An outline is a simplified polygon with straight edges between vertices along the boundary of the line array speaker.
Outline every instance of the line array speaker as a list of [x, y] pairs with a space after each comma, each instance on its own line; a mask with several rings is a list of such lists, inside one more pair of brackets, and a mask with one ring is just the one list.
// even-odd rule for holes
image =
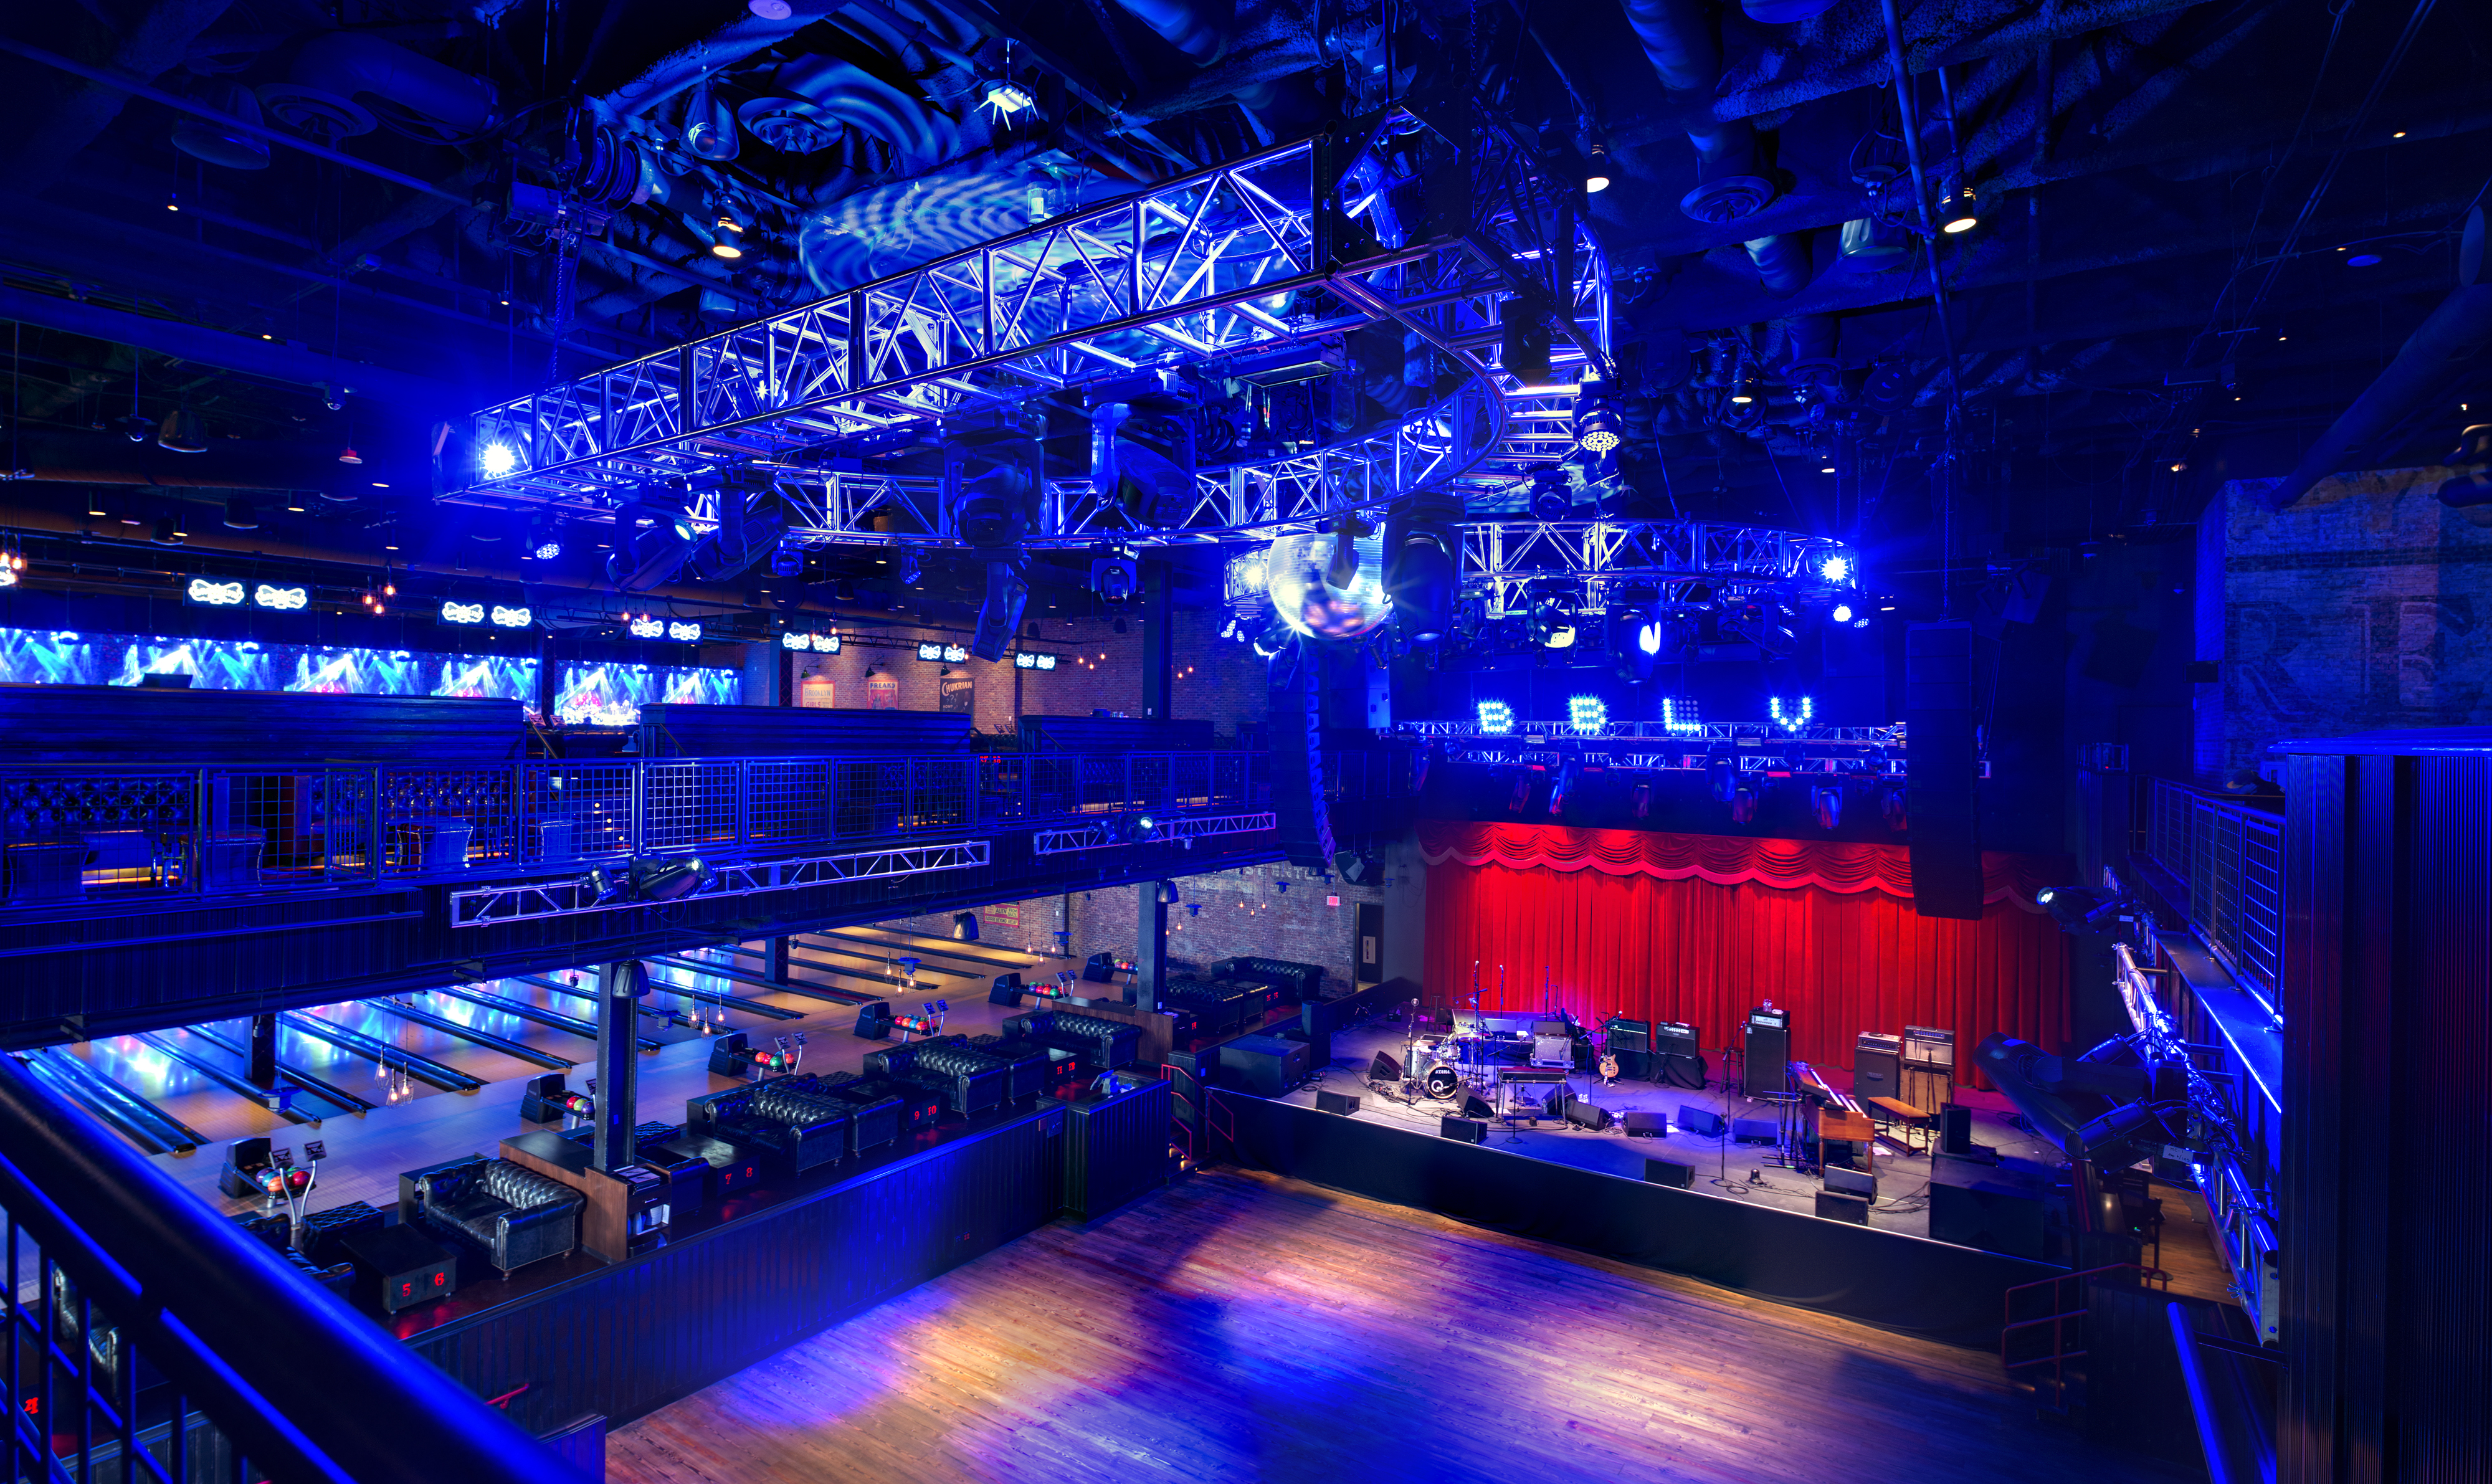
[[1321, 751], [1321, 684], [1315, 657], [1302, 655], [1287, 681], [1269, 691], [1268, 713], [1271, 737], [1272, 796], [1281, 846], [1290, 865], [1330, 872], [1337, 849], [1325, 797], [1325, 778]]
[[1911, 624], [1906, 635], [1905, 709], [1912, 748], [1906, 801], [1914, 913], [1926, 917], [1976, 920], [1982, 915], [1982, 876], [1977, 828], [1977, 753], [1975, 733], [1973, 634], [1970, 621]]

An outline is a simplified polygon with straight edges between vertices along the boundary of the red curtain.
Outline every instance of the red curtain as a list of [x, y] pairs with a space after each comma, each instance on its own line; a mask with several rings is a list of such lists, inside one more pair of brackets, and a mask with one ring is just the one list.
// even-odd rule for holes
[[1952, 1027], [1958, 1050], [1958, 1081], [1973, 1081], [1970, 1049], [1994, 1030], [2055, 1046], [2063, 1037], [2066, 947], [2054, 922], [2032, 905], [2032, 890], [2062, 876], [2049, 858], [1985, 853], [1986, 908], [1978, 922], [1918, 917], [1911, 910], [1909, 854], [1900, 846], [1439, 821], [1421, 824], [1422, 854], [1429, 864], [1427, 986], [1431, 1002], [1467, 1002], [1476, 981], [1484, 1007], [1517, 1011], [1554, 1002], [1589, 1021], [1612, 1014], [1693, 1024], [1708, 1049], [1736, 1043], [1748, 1009], [1768, 999], [1792, 1012], [1795, 1059], [1849, 1069], [1855, 1034], [1914, 1024]]

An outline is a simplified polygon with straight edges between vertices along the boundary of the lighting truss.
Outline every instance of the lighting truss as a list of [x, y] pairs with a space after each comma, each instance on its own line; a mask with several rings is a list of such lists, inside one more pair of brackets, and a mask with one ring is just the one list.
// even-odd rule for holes
[[[740, 862], [716, 866], [708, 885], [676, 901], [743, 896], [857, 880], [897, 877], [986, 866], [991, 860], [991, 841], [980, 839], [819, 856]], [[599, 903], [595, 889], [583, 876], [544, 881], [504, 884], [453, 892], [449, 898], [450, 926], [463, 928], [646, 906], [651, 904], [621, 901]]]
[[[1458, 721], [1409, 721], [1396, 725], [1397, 733], [1419, 738], [1483, 738], [1510, 742], [1548, 737], [1611, 740], [1647, 740], [1696, 748], [1711, 743], [1785, 746], [1794, 740], [1770, 722], [1691, 723], [1612, 720], [1595, 729], [1578, 728], [1571, 720], [1511, 721], [1492, 728], [1475, 720]], [[1907, 728], [1901, 724], [1883, 727], [1813, 727], [1805, 742], [1865, 749], [1873, 746], [1899, 750], [1907, 746]]]
[[[1276, 830], [1277, 815], [1269, 811], [1234, 815], [1156, 816], [1158, 841], [1180, 841]], [[1101, 849], [1127, 844], [1124, 816], [1111, 816], [1069, 828], [1043, 828], [1032, 831], [1032, 852], [1039, 856]]]
[[[1587, 223], [1511, 132], [1472, 113], [1391, 109], [1358, 122], [1346, 139], [1299, 141], [1195, 173], [853, 289], [477, 412], [465, 467], [446, 470], [454, 502], [604, 515], [657, 481], [690, 481], [697, 526], [715, 522], [715, 498], [698, 488], [728, 466], [767, 467], [793, 515], [789, 539], [811, 545], [957, 544], [944, 478], [834, 471], [842, 440], [912, 426], [939, 440], [939, 422], [969, 419], [1069, 388], [1208, 363], [1377, 321], [1398, 322], [1468, 374], [1454, 392], [1384, 428], [1332, 446], [1194, 470], [1196, 499], [1183, 516], [1147, 526], [1090, 494], [1088, 480], [1052, 481], [1027, 548], [1077, 547], [1109, 533], [1142, 545], [1202, 544], [1309, 530], [1420, 488], [1505, 479], [1506, 397], [1522, 388], [1464, 347], [1492, 341], [1511, 300], [1544, 303], [1572, 358], [1607, 369], [1609, 291], [1606, 263]], [[1471, 172], [1472, 221], [1418, 233], [1396, 220], [1391, 193], [1407, 180], [1412, 134], [1460, 150]]]
[[1583, 608], [1597, 609], [1611, 603], [1610, 587], [1622, 583], [1657, 591], [1656, 608], [1691, 608], [1748, 593], [1804, 594], [1832, 589], [1817, 574], [1824, 557], [1847, 550], [1840, 541], [1777, 529], [1683, 520], [1543, 522], [1527, 520], [1468, 522], [1461, 525], [1458, 581], [1463, 594], [1480, 596], [1492, 619], [1526, 610], [1525, 588], [1533, 581], [1561, 578], [1583, 583]]

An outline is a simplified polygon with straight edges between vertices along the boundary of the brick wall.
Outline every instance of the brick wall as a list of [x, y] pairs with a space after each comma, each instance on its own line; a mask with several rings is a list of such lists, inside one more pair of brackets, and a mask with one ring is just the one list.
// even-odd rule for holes
[[2492, 512], [2449, 510], [2434, 494], [2450, 471], [2436, 466], [2353, 473], [2327, 479], [2287, 511], [2270, 513], [2255, 498], [2270, 481], [2234, 482], [2201, 527], [2201, 572], [2221, 574], [2221, 636], [2200, 635], [2200, 657], [2218, 660], [2217, 680], [2197, 686], [2198, 768], [2219, 778], [2272, 765], [2263, 751], [2279, 738], [2378, 729], [2492, 724]]

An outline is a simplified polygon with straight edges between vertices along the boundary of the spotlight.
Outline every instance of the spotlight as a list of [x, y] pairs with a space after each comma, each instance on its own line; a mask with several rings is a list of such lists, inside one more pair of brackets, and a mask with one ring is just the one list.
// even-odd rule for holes
[[891, 561], [894, 576], [903, 586], [917, 586], [923, 576], [922, 557], [914, 550], [897, 549]]
[[222, 523], [227, 528], [237, 530], [256, 530], [259, 524], [254, 508], [249, 500], [237, 497], [226, 500]]
[[1978, 218], [1968, 213], [1953, 218], [1943, 224], [1942, 229], [1946, 234], [1959, 234], [1973, 229], [1978, 223]]
[[1587, 193], [1598, 193], [1610, 188], [1614, 179], [1612, 163], [1606, 148], [1596, 147], [1590, 151], [1587, 162], [1584, 185]]
[[1131, 559], [1123, 557], [1105, 557], [1092, 559], [1088, 580], [1091, 591], [1105, 603], [1121, 603], [1131, 600], [1139, 589], [1138, 564]]
[[510, 474], [517, 466], [518, 460], [516, 453], [507, 444], [495, 442], [490, 444], [483, 450], [480, 460], [480, 466], [487, 477], [497, 478]]
[[2347, 267], [2364, 267], [2376, 265], [2384, 260], [2382, 255], [2373, 252], [2350, 255], [2346, 260]]
[[1529, 498], [1530, 515], [1537, 520], [1553, 522], [1566, 519], [1573, 510], [1573, 494], [1564, 468], [1555, 463], [1549, 463], [1535, 471], [1532, 477]]
[[1636, 629], [1636, 646], [1641, 653], [1649, 656], [1657, 656], [1662, 646], [1664, 626], [1660, 618], [1649, 618]]
[[1830, 831], [1839, 827], [1842, 809], [1842, 790], [1836, 787], [1820, 787], [1810, 789], [1810, 797], [1817, 823], [1820, 828]]
[[994, 109], [997, 118], [1008, 118], [1035, 104], [1033, 94], [1007, 80], [996, 80], [989, 83], [982, 101], [982, 105]]
[[1573, 616], [1562, 609], [1554, 599], [1542, 599], [1532, 607], [1529, 617], [1530, 632], [1534, 640], [1543, 647], [1553, 649], [1569, 649], [1575, 644], [1577, 634]]
[[1631, 798], [1633, 816], [1639, 818], [1649, 817], [1652, 791], [1649, 784], [1636, 784], [1631, 791]]
[[973, 911], [958, 911], [953, 915], [951, 935], [955, 940], [969, 941], [978, 941], [980, 937], [979, 923]]
[[1475, 712], [1478, 728], [1482, 734], [1501, 735], [1509, 733], [1513, 730], [1514, 717], [1510, 705], [1500, 700], [1483, 700], [1476, 703]]
[[792, 17], [793, 8], [788, 0], [748, 0], [748, 11], [756, 17], [768, 20], [786, 20]]
[[1947, 234], [1960, 234], [1973, 229], [1978, 223], [1975, 193], [1968, 187], [1960, 190], [1953, 204], [1952, 213], [1942, 224], [1942, 231]]
[[730, 213], [723, 212], [716, 220], [711, 253], [722, 260], [737, 260], [746, 254], [740, 240], [744, 227]]
[[169, 515], [156, 520], [151, 538], [154, 544], [168, 546], [181, 544], [183, 536], [177, 527], [177, 522]]
[[1131, 816], [1127, 823], [1126, 834], [1129, 843], [1138, 844], [1151, 843], [1159, 838], [1159, 830], [1155, 818], [1148, 815]]
[[705, 863], [696, 857], [667, 861], [640, 857], [621, 869], [603, 867], [592, 870], [585, 878], [599, 905], [629, 904], [656, 904], [676, 900], [697, 892], [710, 882], [711, 874]]
[[989, 662], [1000, 661], [1011, 646], [1025, 608], [1030, 589], [1020, 571], [1009, 562], [992, 561], [986, 564], [986, 592], [974, 621], [970, 653]]
[[1842, 583], [1850, 580], [1854, 572], [1854, 565], [1850, 556], [1837, 553], [1824, 557], [1818, 563], [1818, 573], [1822, 579], [1830, 583]]
[[1598, 455], [1615, 451], [1622, 442], [1623, 422], [1618, 413], [1605, 402], [1596, 400], [1587, 402], [1579, 398], [1575, 420], [1575, 434], [1578, 447], [1587, 452]]
[[1728, 401], [1733, 405], [1745, 405], [1753, 403], [1757, 399], [1758, 379], [1754, 371], [1742, 361], [1731, 379]]
[[1574, 696], [1568, 701], [1570, 727], [1578, 732], [1597, 733], [1606, 727], [1608, 718], [1605, 701], [1597, 696]]
[[792, 542], [784, 542], [773, 549], [769, 561], [769, 570], [775, 577], [793, 578], [801, 576], [805, 569], [806, 553], [802, 547]]
[[1813, 697], [1803, 696], [1798, 697], [1795, 705], [1787, 711], [1780, 697], [1769, 697], [1769, 713], [1775, 725], [1795, 733], [1807, 727], [1812, 722], [1814, 713]]
[[1839, 624], [1852, 622], [1854, 616], [1854, 610], [1849, 604], [1839, 604], [1834, 607], [1829, 615], [1832, 621]]

